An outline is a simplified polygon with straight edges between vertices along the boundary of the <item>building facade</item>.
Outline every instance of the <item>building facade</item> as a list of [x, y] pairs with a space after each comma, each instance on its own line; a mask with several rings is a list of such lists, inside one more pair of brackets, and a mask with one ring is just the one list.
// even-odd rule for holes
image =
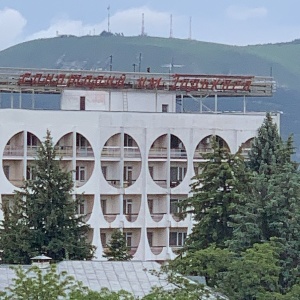
[[[84, 202], [78, 209], [78, 213], [86, 215], [86, 222], [92, 226], [88, 238], [97, 248], [96, 259], [102, 259], [103, 252], [114, 228], [119, 228], [123, 230], [129, 248], [135, 260], [164, 260], [176, 257], [176, 251], [182, 247], [185, 239], [192, 229], [192, 220], [190, 216], [183, 220], [177, 218], [177, 203], [189, 196], [191, 179], [198, 171], [198, 163], [203, 160], [202, 155], [211, 150], [210, 137], [215, 135], [219, 143], [234, 154], [241, 146], [245, 155], [252, 140], [265, 117], [265, 113], [249, 113], [245, 111], [238, 113], [202, 112], [185, 113], [178, 108], [178, 101], [183, 105], [184, 98], [190, 91], [176, 90], [158, 86], [149, 88], [137, 87], [125, 88], [126, 80], [123, 85], [107, 86], [89, 89], [83, 86], [61, 86], [60, 110], [12, 109], [14, 108], [0, 109], [0, 178], [0, 192], [2, 201], [13, 201], [13, 192], [21, 186], [23, 179], [32, 179], [32, 166], [39, 146], [49, 129], [63, 170], [73, 171], [74, 187], [74, 197], [83, 194]], [[39, 85], [29, 76], [22, 73], [15, 85], [14, 93], [19, 95], [29, 90], [49, 88], [49, 84]], [[274, 119], [279, 125], [279, 114], [274, 114]], [[8, 92], [3, 88], [9, 85], [2, 83], [2, 92]], [[190, 97], [200, 96], [192, 93]], [[138, 75], [145, 78], [150, 75]], [[246, 92], [243, 86], [242, 94]]]

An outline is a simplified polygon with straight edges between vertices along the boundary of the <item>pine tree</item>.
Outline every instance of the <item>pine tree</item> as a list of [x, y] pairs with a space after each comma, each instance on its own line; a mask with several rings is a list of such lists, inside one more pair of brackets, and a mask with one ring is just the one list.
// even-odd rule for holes
[[[18, 258], [28, 264], [28, 258], [44, 253], [55, 261], [59, 261], [65, 259], [90, 259], [93, 255], [94, 248], [86, 241], [86, 235], [90, 227], [83, 222], [83, 216], [77, 215], [78, 200], [73, 200], [71, 194], [73, 185], [71, 172], [65, 172], [60, 169], [59, 160], [56, 159], [56, 154], [49, 131], [47, 131], [47, 135], [38, 152], [38, 156], [34, 164], [33, 169], [34, 178], [31, 180], [25, 180], [23, 186], [20, 191], [16, 191], [15, 199], [16, 197], [15, 207], [12, 212], [7, 212], [3, 221], [0, 239], [1, 246], [4, 251], [4, 256], [15, 249], [11, 249], [3, 242], [9, 240], [8, 235], [12, 235], [17, 234], [16, 229], [20, 226], [27, 234], [20, 237], [20, 246], [23, 244], [29, 245], [24, 256]], [[16, 227], [10, 226], [10, 230], [2, 230], [8, 227], [13, 222]], [[18, 213], [19, 220], [16, 221], [16, 217], [15, 213]], [[10, 260], [6, 262], [14, 262]]]
[[271, 114], [267, 113], [264, 121], [262, 125], [258, 130], [257, 138], [255, 137], [249, 154], [249, 158], [248, 165], [251, 170], [259, 174], [263, 173], [267, 175], [271, 175], [272, 173], [276, 172], [275, 167], [278, 168], [278, 165], [282, 165], [288, 162], [291, 162], [291, 156], [294, 150], [293, 145], [292, 137], [289, 137], [287, 143], [284, 143], [281, 138], [276, 123], [273, 122]]
[[282, 141], [276, 127], [272, 122], [268, 114], [267, 118], [259, 130], [259, 134], [250, 153], [250, 157], [249, 168], [252, 173], [246, 192], [243, 198], [245, 200], [241, 204], [237, 206], [237, 213], [232, 216], [233, 237], [228, 243], [229, 247], [235, 251], [243, 251], [257, 243], [267, 242], [274, 238], [281, 245], [280, 262], [282, 269], [280, 277], [280, 283], [281, 291], [285, 292], [296, 282], [296, 278], [300, 275], [298, 268], [300, 251], [300, 174], [297, 168], [297, 163], [293, 162], [291, 156], [293, 153], [293, 144], [291, 136], [286, 143]]
[[205, 162], [200, 163], [201, 173], [192, 178], [193, 182], [191, 186], [192, 197], [187, 198], [180, 203], [180, 207], [185, 212], [181, 214], [183, 218], [187, 213], [192, 213], [195, 223], [191, 233], [186, 241], [184, 249], [193, 251], [205, 248], [213, 244], [221, 248], [225, 246], [225, 240], [232, 238], [232, 229], [229, 225], [232, 216], [235, 212], [236, 205], [240, 200], [241, 191], [244, 187], [244, 182], [248, 179], [245, 171], [243, 158], [238, 154], [231, 154], [224, 148], [220, 147], [214, 138], [212, 142], [213, 147], [212, 152], [204, 155]]
[[127, 261], [132, 259], [132, 255], [129, 253], [128, 249], [124, 235], [120, 229], [115, 229], [111, 235], [111, 239], [107, 246], [108, 246], [108, 248], [103, 256], [104, 257], [105, 257], [110, 261]]

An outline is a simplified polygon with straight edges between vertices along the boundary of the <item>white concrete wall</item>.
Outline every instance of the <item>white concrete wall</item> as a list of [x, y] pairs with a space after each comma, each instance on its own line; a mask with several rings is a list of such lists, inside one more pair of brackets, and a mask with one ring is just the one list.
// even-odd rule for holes
[[168, 112], [176, 112], [176, 103], [175, 94], [162, 91], [155, 92], [151, 91], [136, 91], [128, 92], [127, 90], [117, 91], [99, 91], [77, 90], [64, 90], [61, 97], [61, 110], [80, 110], [80, 97], [85, 97], [85, 110], [114, 111], [155, 112], [162, 112], [162, 105], [164, 104], [168, 105]]
[[[93, 150], [94, 157], [82, 158], [76, 158], [76, 151], [65, 163], [70, 168], [76, 166], [76, 160], [86, 161], [92, 166], [89, 181], [74, 190], [74, 194], [86, 193], [93, 204], [92, 213], [87, 221], [93, 229], [92, 240], [97, 249], [96, 255], [98, 259], [102, 259], [102, 247], [100, 237], [100, 229], [124, 228], [138, 234], [132, 240], [139, 246], [133, 259], [140, 260], [167, 259], [175, 256], [168, 244], [170, 230], [181, 230], [190, 232], [192, 225], [190, 218], [177, 222], [169, 213], [169, 200], [171, 195], [188, 195], [190, 191], [190, 179], [194, 174], [194, 162], [193, 157], [196, 147], [203, 138], [212, 134], [218, 135], [224, 139], [232, 152], [236, 152], [242, 143], [255, 136], [265, 117], [265, 114], [196, 114], [156, 113], [93, 111], [39, 111], [2, 109], [0, 113], [0, 154], [2, 158], [0, 162], [0, 195], [12, 195], [16, 188], [6, 178], [3, 171], [3, 152], [8, 141], [15, 135], [21, 132], [30, 132], [34, 134], [42, 141], [46, 134], [46, 129], [50, 130], [55, 145], [63, 136], [70, 133], [73, 137], [68, 136], [68, 140], [72, 140], [74, 146], [74, 138], [77, 132], [83, 135], [89, 142]], [[148, 165], [156, 164], [160, 165], [159, 160], [148, 162], [148, 156], [150, 148], [154, 141], [161, 136], [171, 134], [180, 138], [184, 145], [187, 153], [187, 158], [183, 163], [187, 165], [187, 173], [182, 183], [173, 188], [159, 187], [152, 179], [149, 173]], [[116, 134], [125, 134], [132, 136], [140, 150], [141, 157], [132, 159], [116, 158], [115, 161], [101, 159], [102, 149], [106, 141]], [[136, 182], [127, 188], [116, 188], [106, 182], [101, 169], [101, 163], [105, 165], [116, 164], [113, 176], [118, 176], [122, 180], [123, 165], [131, 161], [132, 165], [139, 165], [140, 171]], [[135, 199], [139, 199], [138, 218], [133, 222], [127, 221], [122, 212], [123, 199], [128, 195], [133, 195]], [[150, 214], [147, 199], [163, 199], [163, 206], [167, 205], [166, 212], [160, 221], [154, 221]], [[157, 243], [165, 245], [160, 254], [154, 254], [149, 247], [147, 239], [147, 229], [163, 231], [162, 237], [154, 236]], [[107, 201], [107, 211], [120, 212], [113, 222], [106, 222], [100, 204], [101, 194]], [[114, 197], [114, 205], [119, 205], [117, 209], [110, 209], [108, 194]], [[165, 175], [170, 165], [170, 160], [166, 159], [161, 163], [167, 165], [163, 171]], [[15, 161], [14, 157], [5, 157], [5, 160]], [[154, 211], [163, 209], [154, 204]], [[279, 116], [274, 116], [274, 120], [279, 123]], [[26, 157], [20, 162], [26, 164]]]

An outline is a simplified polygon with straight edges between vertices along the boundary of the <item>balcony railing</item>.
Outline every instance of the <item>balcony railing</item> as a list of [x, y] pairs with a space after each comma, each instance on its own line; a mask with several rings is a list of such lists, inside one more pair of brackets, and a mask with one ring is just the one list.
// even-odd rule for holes
[[241, 153], [242, 156], [248, 158], [249, 150], [250, 152], [251, 148], [242, 148]]
[[185, 159], [187, 158], [187, 154], [185, 150], [186, 149], [181, 149], [173, 148], [175, 149], [170, 149], [170, 158], [177, 159]]
[[38, 151], [40, 147], [41, 146], [27, 146], [27, 156], [36, 157], [38, 153]]
[[56, 154], [57, 156], [61, 156], [72, 157], [73, 155], [73, 147], [71, 146], [61, 146], [59, 145], [55, 147]]
[[87, 146], [89, 147], [76, 147], [76, 155], [79, 157], [93, 157], [94, 155], [92, 148], [93, 147]]
[[116, 219], [117, 215], [120, 215], [117, 213], [108, 213], [104, 214], [104, 217], [106, 221], [110, 223], [114, 221]]
[[127, 158], [140, 158], [141, 156], [140, 152], [138, 147], [124, 147], [124, 157]]
[[104, 146], [101, 154], [102, 157], [120, 157], [120, 152], [121, 154], [120, 147], [118, 146]]
[[156, 255], [160, 254], [162, 251], [164, 246], [152, 246], [150, 247], [153, 254]]
[[107, 182], [114, 187], [119, 188], [121, 188], [121, 185], [120, 180], [116, 180], [114, 179], [108, 180], [106, 179]]
[[125, 216], [127, 220], [127, 221], [132, 222], [136, 221], [138, 216], [138, 214], [125, 214]]
[[158, 185], [163, 188], [167, 188], [167, 181], [165, 180], [157, 180], [153, 179], [154, 182]]
[[197, 149], [196, 150], [194, 154], [194, 158], [197, 159], [199, 159], [203, 157], [203, 154], [208, 153], [212, 153], [213, 151], [212, 147], [201, 147]]
[[135, 254], [137, 250], [137, 246], [128, 246], [129, 253], [132, 255], [134, 255]]
[[149, 158], [167, 158], [167, 148], [160, 147], [162, 148], [151, 148], [149, 152]]
[[20, 147], [16, 146], [6, 145], [4, 151], [4, 156], [23, 156], [24, 154], [24, 150], [23, 146], [18, 146]]
[[163, 217], [165, 214], [166, 213], [151, 213], [151, 216], [154, 221], [157, 222], [161, 221]]
[[170, 187], [173, 188], [179, 185], [182, 181], [183, 180], [179, 180], [175, 181], [171, 181], [170, 183]]
[[80, 187], [84, 185], [87, 181], [87, 180], [82, 181], [80, 180], [76, 180], [76, 187]]
[[24, 182], [22, 179], [8, 179], [13, 185], [19, 187], [23, 186]]

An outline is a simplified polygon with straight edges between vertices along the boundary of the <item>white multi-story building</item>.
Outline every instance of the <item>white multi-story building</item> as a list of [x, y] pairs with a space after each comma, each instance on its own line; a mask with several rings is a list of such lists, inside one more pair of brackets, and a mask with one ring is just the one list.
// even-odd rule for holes
[[[241, 146], [246, 154], [251, 142], [266, 113], [247, 113], [245, 107], [242, 112], [220, 113], [217, 108], [217, 96], [271, 96], [274, 82], [269, 78], [234, 76], [176, 75], [140, 73], [101, 73], [52, 70], [18, 70], [2, 69], [0, 73], [0, 91], [5, 94], [10, 93], [12, 108], [0, 109], [0, 192], [2, 200], [13, 201], [13, 192], [22, 185], [22, 180], [32, 178], [32, 164], [36, 156], [37, 149], [49, 129], [61, 161], [62, 168], [69, 171], [74, 170], [74, 196], [83, 194], [84, 202], [78, 209], [79, 213], [86, 214], [86, 219], [91, 228], [88, 238], [97, 248], [96, 255], [97, 259], [102, 259], [103, 250], [114, 228], [122, 228], [135, 260], [163, 260], [176, 257], [176, 250], [182, 246], [187, 235], [191, 231], [192, 223], [190, 216], [180, 221], [175, 214], [178, 210], [176, 204], [189, 195], [191, 178], [198, 172], [198, 163], [203, 159], [202, 154], [210, 150], [210, 138], [213, 134], [221, 144], [232, 152], [236, 152]], [[32, 97], [32, 109], [22, 109], [22, 95], [29, 93], [61, 94], [60, 110], [34, 110], [34, 97]], [[199, 103], [199, 112], [183, 113], [185, 97], [192, 98]], [[206, 96], [214, 96], [214, 111], [205, 112], [203, 101]], [[279, 125], [279, 115], [274, 113], [274, 119]], [[14, 109], [16, 100], [19, 104], [19, 109]], [[179, 102], [181, 109], [176, 109]]]

